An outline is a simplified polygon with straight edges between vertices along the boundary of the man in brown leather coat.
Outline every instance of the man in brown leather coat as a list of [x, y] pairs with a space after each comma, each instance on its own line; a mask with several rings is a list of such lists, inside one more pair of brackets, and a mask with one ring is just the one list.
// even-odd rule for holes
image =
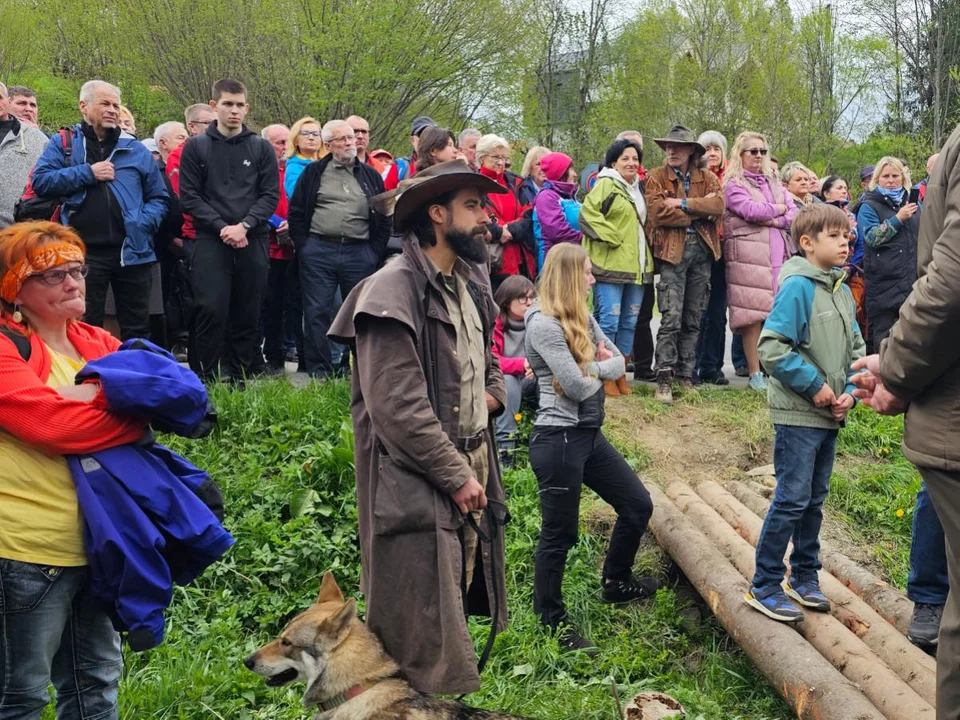
[[[480, 686], [476, 658], [466, 622], [466, 613], [492, 615], [498, 609], [495, 625], [499, 630], [507, 626], [503, 533], [493, 533], [495, 519], [502, 519], [504, 494], [489, 419], [506, 405], [505, 383], [497, 361], [491, 354], [491, 335], [496, 313], [486, 266], [486, 216], [481, 203], [481, 194], [504, 192], [502, 187], [473, 172], [460, 160], [431, 167], [401, 185], [394, 212], [394, 229], [405, 233], [402, 255], [359, 284], [346, 299], [330, 330], [330, 338], [350, 346], [354, 354], [352, 382], [363, 590], [367, 603], [367, 621], [415, 689], [432, 694], [455, 694], [476, 691]], [[470, 512], [493, 544], [481, 543], [463, 520]]]

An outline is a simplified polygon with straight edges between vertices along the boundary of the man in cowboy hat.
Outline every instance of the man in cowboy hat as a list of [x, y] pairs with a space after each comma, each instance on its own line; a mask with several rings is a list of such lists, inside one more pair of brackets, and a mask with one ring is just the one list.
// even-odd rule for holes
[[675, 381], [684, 389], [691, 389], [702, 311], [709, 293], [712, 261], [721, 259], [718, 224], [724, 208], [719, 181], [714, 173], [701, 167], [705, 150], [692, 131], [681, 125], [675, 125], [665, 137], [654, 140], [667, 153], [664, 165], [649, 172], [645, 186], [645, 196], [648, 207], [647, 234], [655, 257], [661, 261], [660, 280], [657, 291], [661, 320], [656, 347], [657, 399], [665, 404], [672, 404], [672, 385]]
[[[506, 401], [505, 383], [497, 360], [490, 352], [492, 330], [496, 316], [487, 269], [485, 194], [507, 192], [502, 186], [474, 172], [461, 159], [430, 167], [371, 202], [387, 209], [394, 197], [393, 228], [404, 235], [402, 255], [353, 288], [330, 329], [330, 338], [350, 347], [353, 353], [352, 406], [362, 568], [361, 588], [367, 601], [367, 622], [416, 690], [433, 694], [459, 694], [479, 690], [479, 673], [464, 614], [496, 614], [494, 625], [498, 630], [507, 626], [503, 534], [492, 532], [504, 495], [489, 418], [502, 411]], [[469, 512], [492, 543], [480, 545], [463, 520]]]

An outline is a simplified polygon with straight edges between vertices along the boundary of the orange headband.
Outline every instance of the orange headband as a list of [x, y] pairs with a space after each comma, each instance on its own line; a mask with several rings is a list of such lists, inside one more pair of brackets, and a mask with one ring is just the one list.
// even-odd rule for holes
[[46, 244], [21, 260], [6, 273], [0, 285], [0, 297], [8, 303], [13, 304], [26, 279], [34, 275], [40, 274], [58, 266], [70, 262], [78, 262], [83, 263], [85, 259], [83, 251], [76, 244], [65, 242]]

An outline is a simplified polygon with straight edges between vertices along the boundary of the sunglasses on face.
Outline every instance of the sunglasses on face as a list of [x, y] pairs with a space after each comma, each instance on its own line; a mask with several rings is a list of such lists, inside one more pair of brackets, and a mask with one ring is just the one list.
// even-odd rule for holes
[[755, 157], [759, 155], [761, 156], [765, 156], [769, 153], [767, 148], [750, 148], [750, 149], [743, 151]]

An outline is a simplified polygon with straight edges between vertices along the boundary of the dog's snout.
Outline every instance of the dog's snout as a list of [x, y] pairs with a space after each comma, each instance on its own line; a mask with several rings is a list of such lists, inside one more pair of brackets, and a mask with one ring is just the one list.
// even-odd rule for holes
[[253, 670], [256, 663], [256, 658], [254, 653], [245, 658], [243, 662], [248, 669]]

